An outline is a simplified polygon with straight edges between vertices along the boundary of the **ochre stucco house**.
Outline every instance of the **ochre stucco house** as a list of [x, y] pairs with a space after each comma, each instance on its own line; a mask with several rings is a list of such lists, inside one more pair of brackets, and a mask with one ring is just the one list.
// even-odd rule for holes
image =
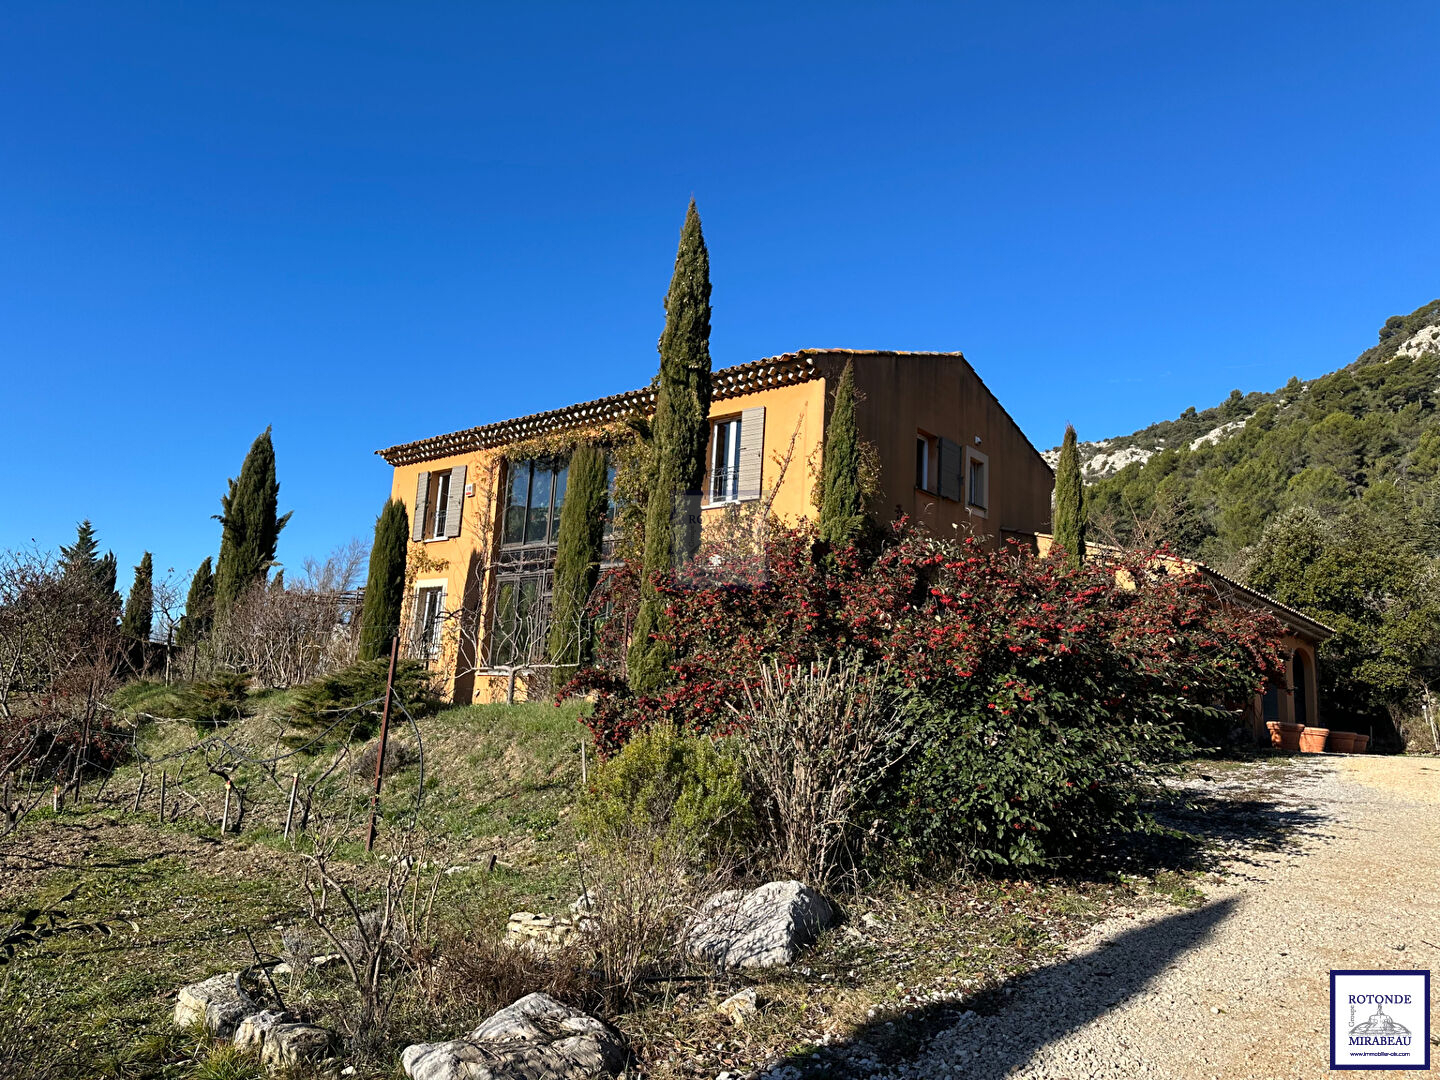
[[[715, 371], [702, 519], [764, 497], [779, 518], [794, 521], [813, 516], [812, 488], [835, 386], [846, 363], [854, 361], [860, 433], [875, 449], [880, 471], [876, 513], [888, 519], [903, 513], [939, 534], [973, 533], [997, 544], [1003, 536], [1040, 533], [1049, 523], [1053, 475], [1048, 465], [961, 354], [815, 348]], [[455, 701], [493, 701], [513, 685], [513, 672], [535, 658], [542, 636], [566, 475], [561, 461], [517, 459], [511, 448], [571, 432], [601, 429], [654, 409], [654, 390], [648, 388], [377, 450], [393, 469], [392, 496], [405, 502], [412, 523], [406, 639], [410, 653], [431, 658]]]

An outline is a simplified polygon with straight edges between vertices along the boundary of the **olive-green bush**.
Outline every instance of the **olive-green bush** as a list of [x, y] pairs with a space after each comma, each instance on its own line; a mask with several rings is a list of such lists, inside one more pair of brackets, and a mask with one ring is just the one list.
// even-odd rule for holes
[[743, 782], [740, 762], [729, 746], [708, 736], [682, 733], [671, 727], [657, 726], [632, 738], [618, 754], [601, 764], [577, 812], [577, 828], [601, 852], [628, 848], [640, 839], [697, 865], [711, 866], [741, 856], [755, 835], [755, 817]]

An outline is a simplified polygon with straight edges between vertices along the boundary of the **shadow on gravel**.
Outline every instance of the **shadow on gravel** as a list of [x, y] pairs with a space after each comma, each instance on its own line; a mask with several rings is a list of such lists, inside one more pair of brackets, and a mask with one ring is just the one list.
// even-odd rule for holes
[[[894, 1075], [891, 1070], [924, 1061], [922, 1067], [903, 1076], [993, 1079], [1030, 1061], [1047, 1046], [1143, 991], [1148, 983], [1183, 954], [1202, 945], [1233, 908], [1234, 899], [1226, 899], [1137, 926], [1096, 951], [1003, 982], [992, 989], [964, 1001], [925, 1006], [864, 1025], [854, 1038], [813, 1053], [794, 1056], [771, 1069], [770, 1077], [831, 1077], [841, 1080]], [[1086, 1075], [1083, 1061], [1072, 1064], [1076, 1076]]]

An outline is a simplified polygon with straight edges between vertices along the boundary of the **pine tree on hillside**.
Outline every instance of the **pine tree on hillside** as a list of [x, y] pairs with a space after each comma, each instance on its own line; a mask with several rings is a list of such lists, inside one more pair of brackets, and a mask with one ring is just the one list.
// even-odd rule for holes
[[121, 621], [121, 631], [124, 636], [134, 642], [148, 642], [153, 625], [153, 562], [151, 553], [145, 551], [140, 562], [134, 569], [134, 579], [126, 600]]
[[252, 444], [242, 465], [239, 478], [230, 480], [228, 493], [222, 497], [222, 514], [216, 516], [222, 522], [222, 540], [215, 572], [215, 611], [222, 617], [251, 585], [263, 581], [275, 561], [278, 537], [291, 515], [277, 517], [278, 485], [271, 429], [267, 428]]
[[861, 450], [856, 421], [853, 361], [847, 361], [837, 388], [824, 446], [822, 476], [822, 498], [819, 521], [819, 537], [833, 548], [839, 548], [858, 537], [865, 523], [864, 504], [860, 480]]
[[1078, 452], [1076, 432], [1072, 424], [1067, 426], [1055, 474], [1054, 541], [1063, 550], [1069, 564], [1078, 568], [1085, 556], [1085, 518], [1084, 489]]
[[392, 638], [399, 633], [404, 595], [407, 547], [410, 534], [408, 514], [404, 503], [396, 499], [389, 499], [377, 519], [361, 616], [360, 660], [373, 660], [388, 654]]
[[700, 490], [703, 480], [711, 389], [709, 260], [697, 208], [692, 198], [687, 211], [665, 307], [666, 324], [659, 342], [660, 362], [647, 487], [648, 495], [641, 580], [641, 600], [627, 662], [629, 684], [641, 693], [656, 689], [668, 680], [669, 651], [652, 637], [662, 626], [663, 612], [652, 578], [686, 563], [694, 554], [700, 542]]
[[562, 508], [557, 540], [548, 653], [552, 663], [575, 666], [588, 660], [588, 635], [585, 631], [585, 608], [599, 575], [607, 505], [607, 465], [604, 452], [594, 444], [582, 443], [576, 448], [569, 461], [565, 503]]
[[187, 595], [184, 614], [180, 621], [177, 634], [177, 645], [194, 645], [207, 637], [213, 622], [215, 582], [211, 559], [207, 556], [195, 571]]

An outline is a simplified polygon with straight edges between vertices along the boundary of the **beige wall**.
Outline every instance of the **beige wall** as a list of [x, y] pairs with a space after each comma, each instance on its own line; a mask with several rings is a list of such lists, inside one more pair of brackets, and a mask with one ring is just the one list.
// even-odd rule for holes
[[[970, 531], [997, 540], [1002, 530], [1041, 532], [1049, 527], [1053, 473], [961, 356], [873, 353], [854, 356], [856, 387], [862, 398], [857, 414], [861, 436], [875, 445], [880, 458], [882, 498], [877, 514], [886, 523], [902, 512], [940, 536]], [[988, 458], [989, 484], [988, 507], [982, 512], [915, 487], [915, 445], [918, 432], [947, 439], [980, 452]], [[823, 362], [836, 378], [848, 357], [832, 353]]]

